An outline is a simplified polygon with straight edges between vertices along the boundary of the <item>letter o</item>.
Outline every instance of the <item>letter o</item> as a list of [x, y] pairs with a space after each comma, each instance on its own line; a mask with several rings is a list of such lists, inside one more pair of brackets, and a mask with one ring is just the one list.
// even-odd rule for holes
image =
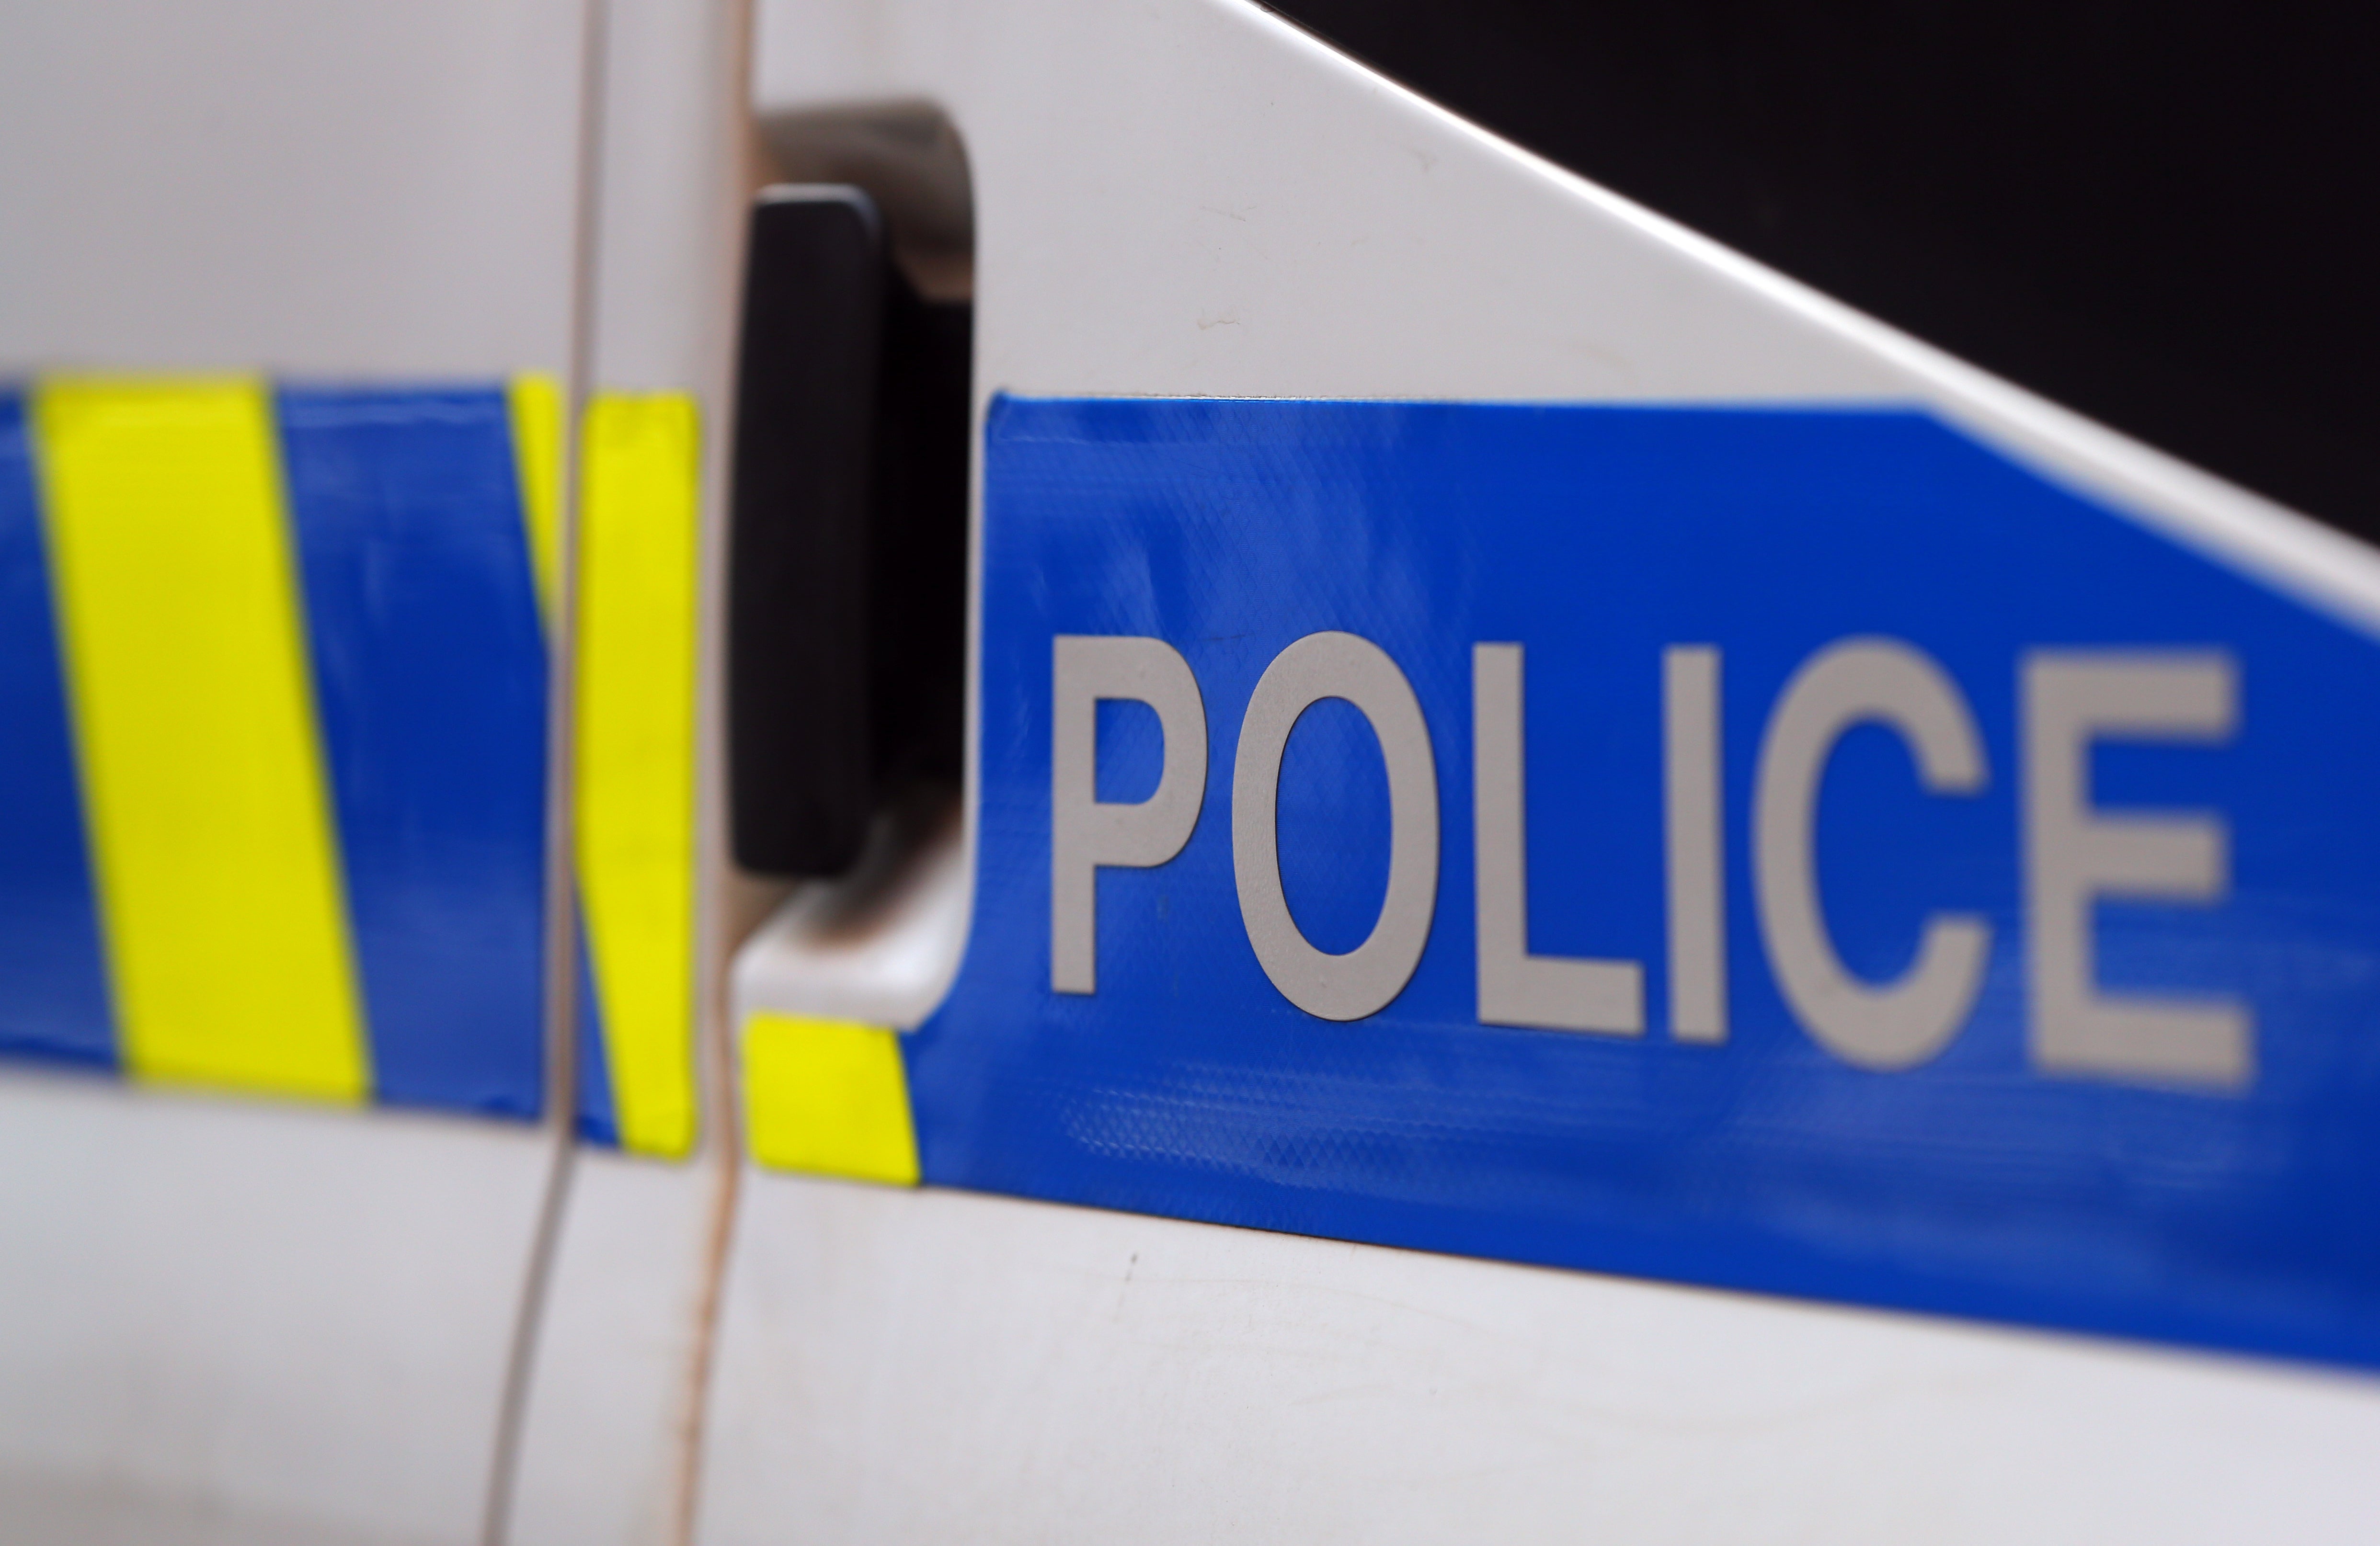
[[[1292, 1003], [1320, 1019], [1345, 1021], [1371, 1015], [1396, 998], [1416, 969], [1433, 924], [1439, 855], [1439, 804], [1433, 750], [1417, 696], [1395, 662], [1377, 646], [1353, 634], [1332, 631], [1305, 635], [1281, 652], [1260, 676], [1241, 723], [1232, 779], [1232, 848], [1237, 895], [1249, 941], [1267, 976]], [[1354, 950], [1336, 955], [1315, 948], [1299, 929], [1287, 906], [1279, 868], [1277, 814], [1279, 771], [1292, 729], [1306, 708], [1324, 698], [1346, 700], [1366, 716], [1379, 743], [1386, 769], [1391, 817], [1390, 860], [1385, 897], [1371, 934]]]

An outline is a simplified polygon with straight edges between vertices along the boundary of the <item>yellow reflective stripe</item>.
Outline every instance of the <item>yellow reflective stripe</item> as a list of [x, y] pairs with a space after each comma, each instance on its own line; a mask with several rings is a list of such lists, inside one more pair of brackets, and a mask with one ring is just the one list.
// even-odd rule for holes
[[625, 1149], [680, 1156], [692, 1148], [697, 1122], [694, 1041], [695, 713], [698, 435], [696, 402], [683, 393], [605, 393], [591, 402], [584, 429], [582, 513], [577, 545], [576, 847], [618, 1130]]
[[919, 1180], [919, 1166], [897, 1033], [851, 1022], [759, 1012], [746, 1021], [742, 1068], [747, 1132], [754, 1159], [766, 1166], [912, 1186]]
[[507, 407], [521, 500], [541, 612], [550, 619], [560, 559], [563, 407], [560, 385], [552, 376], [531, 373], [516, 376], [507, 384]]
[[35, 425], [54, 575], [124, 1062], [137, 1077], [351, 1101], [368, 1093], [369, 1067], [309, 672], [299, 597], [268, 392], [253, 380], [165, 381], [57, 380], [37, 390]]

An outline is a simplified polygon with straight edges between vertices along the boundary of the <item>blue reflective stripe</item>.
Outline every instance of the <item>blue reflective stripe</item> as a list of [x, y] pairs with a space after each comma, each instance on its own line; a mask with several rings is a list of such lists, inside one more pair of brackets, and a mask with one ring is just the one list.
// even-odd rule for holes
[[314, 670], [367, 1011], [376, 1093], [381, 1101], [533, 1117], [541, 1109], [541, 915], [545, 792], [545, 662], [504, 398], [500, 389], [358, 390], [285, 389], [278, 397], [288, 497], [297, 530]]
[[112, 1068], [117, 1058], [45, 556], [21, 395], [0, 392], [0, 1051]]
[[[968, 955], [944, 1009], [904, 1045], [927, 1181], [1290, 1231], [2380, 1366], [2380, 649], [2374, 641], [1913, 412], [1002, 399], [988, 423], [982, 543], [978, 896]], [[1305, 1014], [1273, 985], [1250, 944], [1235, 890], [1232, 791], [1242, 716], [1267, 665], [1296, 639], [1327, 629], [1360, 634], [1395, 660], [1425, 710], [1438, 781], [1440, 844], [1435, 921], [1416, 971], [1384, 1010], [1344, 1024]], [[2169, 1081], [2069, 1063], [2029, 995], [2047, 980], [2025, 836], [2042, 814], [2044, 719], [2020, 685], [2033, 667], [2112, 658], [2231, 673], [2237, 731], [2106, 735], [2080, 750], [2096, 820], [2228, 829], [2209, 895], [2086, 900], [2080, 917], [2099, 996], [2236, 1007], [2253, 1020], [2249, 1062], [2210, 1078], [2168, 1057]], [[1905, 733], [1854, 722], [1815, 780], [1814, 886], [1844, 975], [1883, 984], [1910, 969], [1928, 918], [1970, 917], [1991, 930], [1975, 996], [1908, 1067], [1862, 1066], [1824, 1040], [1778, 966], [1755, 861], [1761, 751], [1788, 683], [1820, 651], [1858, 637], [1895, 639], [1936, 662], [1971, 714], [1987, 775], [1980, 787], [1925, 788]], [[1098, 872], [1096, 995], [1050, 991], [1051, 639], [1056, 634], [1157, 636], [1196, 672], [1209, 724], [1206, 803], [1185, 847], [1167, 864]], [[1482, 1024], [1475, 920], [1475, 646], [1525, 646], [1526, 949], [1642, 966], [1643, 1033], [1619, 1036]], [[1718, 1044], [1673, 1030], [1665, 924], [1663, 650], [1718, 649], [1728, 1033]], [[1370, 731], [1335, 711], [1299, 724], [1279, 772], [1278, 838], [1290, 906], [1318, 948], [1351, 945], [1380, 909], [1385, 795]], [[1155, 767], [1153, 715], [1101, 730], [1123, 763]]]

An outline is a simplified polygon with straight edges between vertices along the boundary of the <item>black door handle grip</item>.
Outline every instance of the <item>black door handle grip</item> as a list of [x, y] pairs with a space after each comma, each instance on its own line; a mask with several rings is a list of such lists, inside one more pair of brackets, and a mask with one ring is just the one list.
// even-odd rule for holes
[[856, 864], [875, 815], [909, 784], [958, 778], [962, 742], [971, 306], [923, 301], [892, 261], [876, 206], [856, 187], [797, 185], [766, 191], [752, 213], [738, 372], [729, 560], [726, 739], [735, 861], [749, 872], [790, 877], [837, 876]]

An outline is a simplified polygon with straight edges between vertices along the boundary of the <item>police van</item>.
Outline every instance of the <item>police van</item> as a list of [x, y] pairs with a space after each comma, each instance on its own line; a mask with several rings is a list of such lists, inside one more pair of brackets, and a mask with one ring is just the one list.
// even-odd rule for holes
[[91, 0], [13, 17], [0, 102], [0, 1534], [30, 1541], [353, 1543], [902, 1540], [2368, 1541], [2380, 1532], [2380, 476], [2373, 458], [2370, 42], [2323, 8], [1361, 6], [1336, 0], [421, 0], [407, 6]]

